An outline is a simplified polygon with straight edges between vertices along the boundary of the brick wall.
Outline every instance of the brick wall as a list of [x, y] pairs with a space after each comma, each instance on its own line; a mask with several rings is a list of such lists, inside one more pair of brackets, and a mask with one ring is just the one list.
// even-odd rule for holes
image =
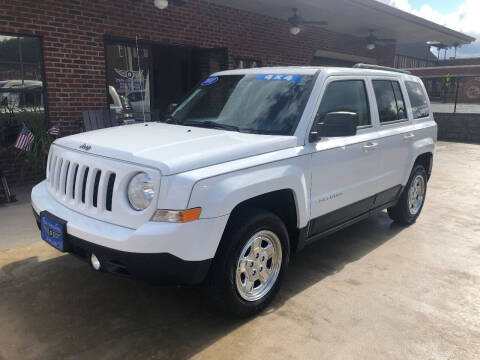
[[[173, 5], [162, 11], [155, 8], [151, 0], [0, 0], [0, 33], [11, 33], [42, 36], [50, 122], [61, 122], [63, 135], [78, 132], [81, 121], [81, 112], [86, 109], [103, 108], [107, 106], [105, 79], [104, 35], [134, 39], [137, 34], [140, 39], [162, 43], [206, 47], [228, 47], [230, 66], [236, 57], [260, 59], [263, 66], [280, 65], [309, 65], [316, 50], [326, 50], [368, 57], [376, 57], [379, 65], [393, 66], [395, 51], [395, 46], [379, 46], [373, 51], [366, 50], [363, 38], [334, 33], [323, 28], [311, 27], [297, 36], [292, 36], [286, 21], [217, 5], [199, 0], [189, 0], [185, 6], [180, 7]], [[0, 155], [0, 166], [12, 161]], [[16, 178], [13, 170], [12, 181]]]

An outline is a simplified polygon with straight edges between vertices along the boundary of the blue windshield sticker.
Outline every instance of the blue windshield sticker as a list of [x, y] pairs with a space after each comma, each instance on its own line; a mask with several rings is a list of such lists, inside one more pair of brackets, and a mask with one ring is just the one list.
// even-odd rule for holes
[[302, 79], [302, 76], [296, 75], [291, 75], [271, 74], [267, 74], [263, 75], [259, 75], [255, 78], [258, 80], [262, 80], [283, 81], [287, 81], [291, 82], [300, 83]]
[[206, 86], [211, 85], [217, 82], [219, 78], [216, 76], [212, 77], [210, 77], [205, 80], [201, 83], [201, 86]]

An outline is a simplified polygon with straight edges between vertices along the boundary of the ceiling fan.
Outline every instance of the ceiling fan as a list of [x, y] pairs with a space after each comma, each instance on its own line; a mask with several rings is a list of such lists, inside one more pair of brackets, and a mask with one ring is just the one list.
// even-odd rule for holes
[[368, 50], [372, 50], [375, 49], [376, 43], [394, 43], [396, 40], [392, 38], [377, 38], [374, 34], [375, 30], [373, 29], [369, 29], [369, 34], [365, 39], [367, 43], [367, 46], [366, 46]]
[[307, 21], [302, 17], [298, 14], [298, 9], [296, 8], [292, 8], [293, 14], [294, 15], [288, 18], [288, 22], [290, 25], [290, 31], [292, 35], [298, 35], [303, 29], [305, 25], [310, 25], [323, 26], [328, 25], [328, 22], [324, 21]]
[[183, 0], [154, 0], [154, 4], [158, 9], [162, 10], [168, 7], [169, 3], [169, 2], [173, 4], [178, 6], [182, 6], [186, 4], [187, 3]]

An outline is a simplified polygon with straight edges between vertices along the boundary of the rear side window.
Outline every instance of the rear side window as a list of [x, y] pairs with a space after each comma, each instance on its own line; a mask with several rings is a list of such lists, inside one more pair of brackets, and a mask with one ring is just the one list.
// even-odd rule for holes
[[382, 123], [406, 119], [405, 105], [403, 95], [399, 84], [397, 81], [383, 80], [374, 80], [373, 85], [376, 98], [380, 121]]
[[331, 112], [337, 112], [344, 111], [356, 113], [359, 118], [359, 126], [366, 126], [371, 125], [370, 113], [364, 80], [343, 80], [341, 81], [334, 81], [329, 84], [324, 94], [316, 117], [316, 121], [319, 122], [323, 121], [325, 115]]
[[430, 113], [426, 97], [421, 85], [419, 83], [411, 81], [406, 81], [405, 84], [412, 108], [413, 116], [416, 119], [424, 117], [428, 117]]

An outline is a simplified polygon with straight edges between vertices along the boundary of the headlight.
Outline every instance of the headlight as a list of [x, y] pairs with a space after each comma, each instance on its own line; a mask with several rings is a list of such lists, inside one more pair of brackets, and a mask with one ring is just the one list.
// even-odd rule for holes
[[128, 187], [128, 199], [131, 205], [135, 210], [140, 211], [146, 209], [150, 204], [155, 194], [153, 182], [148, 174], [142, 172], [135, 175], [130, 181]]

